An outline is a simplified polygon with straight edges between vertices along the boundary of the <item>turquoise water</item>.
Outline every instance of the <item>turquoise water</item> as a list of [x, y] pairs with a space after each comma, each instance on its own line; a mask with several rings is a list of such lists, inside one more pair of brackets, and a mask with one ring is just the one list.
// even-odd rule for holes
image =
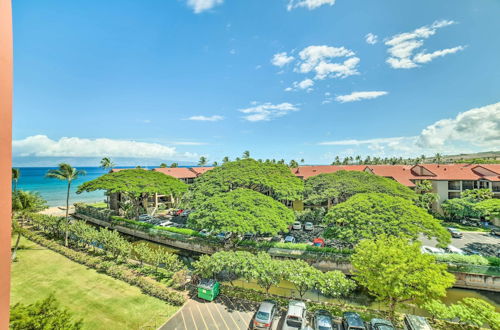
[[[36, 192], [39, 192], [44, 199], [47, 200], [49, 206], [62, 206], [66, 204], [67, 182], [45, 177], [45, 175], [49, 169], [56, 169], [49, 167], [20, 167], [21, 175], [18, 184], [18, 189]], [[86, 175], [79, 178], [72, 183], [70, 194], [70, 204], [77, 202], [99, 202], [105, 200], [104, 191], [97, 191], [88, 193], [76, 194], [77, 187], [83, 183], [94, 179], [110, 171], [97, 167], [77, 167], [77, 169], [86, 171]]]

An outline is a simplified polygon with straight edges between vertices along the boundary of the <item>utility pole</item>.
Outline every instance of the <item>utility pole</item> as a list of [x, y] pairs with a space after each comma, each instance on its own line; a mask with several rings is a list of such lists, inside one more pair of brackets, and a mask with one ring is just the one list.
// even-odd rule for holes
[[11, 245], [11, 197], [12, 189], [11, 180], [12, 174], [11, 170], [12, 166], [12, 76], [13, 72], [12, 29], [12, 9], [10, 0], [0, 0], [0, 330], [9, 329], [9, 309], [10, 287]]

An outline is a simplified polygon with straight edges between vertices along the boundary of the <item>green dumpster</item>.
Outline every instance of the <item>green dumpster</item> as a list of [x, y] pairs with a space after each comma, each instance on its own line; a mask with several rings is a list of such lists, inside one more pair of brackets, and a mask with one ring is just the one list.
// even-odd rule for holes
[[219, 293], [219, 289], [220, 283], [212, 279], [202, 279], [198, 285], [197, 287], [198, 289], [198, 297], [205, 300], [209, 301], [213, 301], [217, 296]]

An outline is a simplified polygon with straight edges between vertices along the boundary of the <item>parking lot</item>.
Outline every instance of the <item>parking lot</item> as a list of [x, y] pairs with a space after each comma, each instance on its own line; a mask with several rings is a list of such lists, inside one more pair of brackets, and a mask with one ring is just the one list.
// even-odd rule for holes
[[[451, 245], [461, 249], [469, 249], [480, 252], [489, 251], [487, 254], [494, 256], [499, 256], [500, 250], [500, 237], [491, 235], [490, 233], [484, 232], [463, 232], [463, 238], [452, 238]], [[430, 246], [434, 247], [438, 242], [434, 239], [430, 240], [422, 236], [421, 240], [423, 245]]]

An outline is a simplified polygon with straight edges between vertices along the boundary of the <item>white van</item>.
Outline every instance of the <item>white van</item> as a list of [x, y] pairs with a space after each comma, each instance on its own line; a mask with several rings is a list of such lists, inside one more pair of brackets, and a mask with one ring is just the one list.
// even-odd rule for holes
[[285, 319], [283, 323], [282, 330], [301, 330], [306, 328], [306, 322], [307, 324], [306, 315], [307, 311], [306, 310], [306, 306], [304, 302], [300, 301], [291, 300], [289, 303], [288, 308]]

